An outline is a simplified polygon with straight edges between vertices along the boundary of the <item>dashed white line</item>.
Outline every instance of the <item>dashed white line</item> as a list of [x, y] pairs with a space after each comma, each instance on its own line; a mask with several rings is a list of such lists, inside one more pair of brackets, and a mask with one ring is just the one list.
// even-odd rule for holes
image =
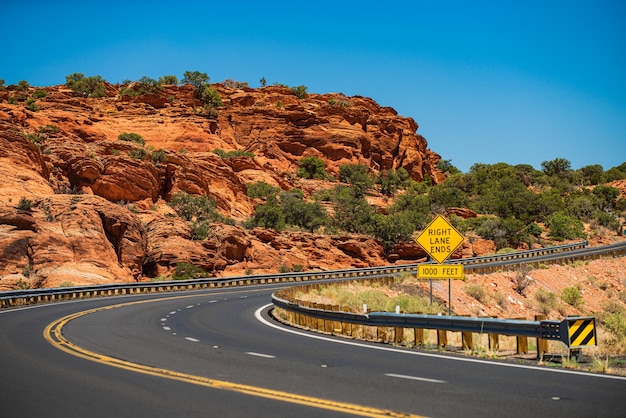
[[440, 380], [421, 377], [415, 376], [403, 375], [390, 373], [386, 373], [385, 376], [404, 379], [420, 381], [430, 383], [447, 383], [444, 381]]
[[185, 341], [186, 340], [193, 342], [198, 342], [201, 341], [197, 339], [192, 337], [185, 337]]
[[253, 356], [255, 356], [265, 358], [272, 358], [270, 359], [276, 358], [275, 356], [266, 354], [259, 353], [253, 352], [246, 352], [246, 354]]
[[186, 309], [190, 309], [195, 307], [195, 305], [190, 305], [186, 306]]
[[165, 326], [164, 325], [163, 330], [168, 331], [172, 330], [171, 329], [170, 327]]

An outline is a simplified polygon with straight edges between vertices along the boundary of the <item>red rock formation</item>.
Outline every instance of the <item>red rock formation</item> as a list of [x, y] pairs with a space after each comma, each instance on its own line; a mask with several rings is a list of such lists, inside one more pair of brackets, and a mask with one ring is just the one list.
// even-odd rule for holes
[[[445, 176], [435, 167], [440, 157], [429, 149], [414, 120], [400, 116], [392, 109], [360, 96], [348, 97], [338, 94], [312, 94], [300, 100], [286, 87], [235, 90], [217, 84], [224, 105], [211, 120], [195, 97], [192, 86], [166, 86], [155, 95], [119, 96], [121, 86], [107, 84], [105, 98], [80, 98], [63, 86], [46, 87], [47, 97], [36, 100], [40, 111], [28, 111], [22, 102], [8, 105], [8, 98], [19, 94], [10, 88], [0, 92], [0, 236], [0, 289], [21, 286], [57, 286], [63, 283], [82, 284], [140, 280], [171, 273], [178, 262], [192, 262], [214, 275], [273, 272], [281, 265], [293, 269], [319, 269], [361, 267], [387, 263], [380, 242], [361, 236], [330, 237], [300, 232], [277, 232], [260, 229], [247, 230], [223, 224], [213, 224], [207, 240], [193, 241], [189, 224], [177, 217], [165, 203], [179, 190], [213, 197], [221, 214], [242, 222], [253, 213], [256, 202], [246, 196], [247, 184], [262, 181], [285, 190], [299, 186], [307, 195], [329, 184], [318, 180], [303, 181], [294, 175], [300, 157], [313, 155], [325, 160], [328, 172], [336, 175], [341, 164], [361, 163], [375, 170], [405, 168], [416, 181], [427, 175], [439, 183]], [[410, 245], [399, 245], [392, 258], [412, 260], [421, 255]], [[223, 159], [212, 152], [216, 149], [251, 151], [255, 156]], [[119, 133], [137, 133], [147, 141], [145, 145], [118, 140]], [[31, 212], [18, 213], [16, 207], [22, 197], [32, 202]]]

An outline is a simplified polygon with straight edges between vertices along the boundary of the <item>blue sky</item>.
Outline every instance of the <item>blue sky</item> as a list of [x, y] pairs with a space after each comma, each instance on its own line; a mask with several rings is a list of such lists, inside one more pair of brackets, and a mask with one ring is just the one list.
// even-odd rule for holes
[[26, 79], [33, 86], [64, 84], [66, 75], [76, 72], [102, 76], [111, 83], [172, 74], [180, 78], [186, 70], [206, 72], [214, 83], [230, 78], [258, 87], [262, 76], [271, 84], [306, 85], [310, 93], [336, 92], [371, 97], [381, 105], [394, 107], [401, 115], [415, 119], [430, 148], [465, 172], [475, 163], [530, 164], [539, 169], [542, 161], [566, 157], [574, 168], [600, 163], [605, 170], [626, 161], [626, 2], [601, 0], [583, 1], [349, 1], [202, 1], [98, 2], [5, 0], [0, 7], [3, 23], [0, 28], [3, 47], [0, 56], [0, 78], [10, 85]]

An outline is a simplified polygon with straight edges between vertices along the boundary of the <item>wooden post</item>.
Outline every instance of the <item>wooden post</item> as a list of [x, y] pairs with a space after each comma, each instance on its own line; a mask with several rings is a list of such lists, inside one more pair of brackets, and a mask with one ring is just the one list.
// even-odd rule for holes
[[[462, 334], [462, 349], [465, 350], [472, 350], [473, 348], [473, 339], [472, 334], [471, 332], [463, 331]], [[463, 315], [466, 316], [470, 316], [468, 315]]]
[[[528, 352], [528, 337], [524, 337], [518, 336], [516, 337], [517, 343], [517, 351], [516, 349], [517, 354], [527, 354]], [[515, 319], [524, 320], [527, 318], [516, 318]]]
[[[333, 331], [334, 325], [333, 326], [333, 321], [329, 320], [325, 320], [325, 332], [329, 333], [330, 335]], [[328, 305], [325, 305], [324, 309], [328, 311], [332, 310], [332, 306], [330, 304], [326, 304]]]
[[471, 332], [462, 332], [462, 345], [464, 350], [472, 350], [473, 348], [473, 337]]
[[400, 344], [403, 342], [404, 332], [404, 328], [400, 327], [395, 327], [394, 334], [394, 341], [396, 344]]
[[488, 334], [488, 339], [489, 349], [490, 351], [497, 352], [499, 349], [499, 334], [491, 333]]
[[414, 341], [416, 346], [421, 346], [425, 345], [424, 338], [424, 330], [422, 329], [415, 328], [414, 331]]
[[[333, 334], [341, 334], [342, 330], [342, 323], [339, 321], [332, 321], [333, 325], [333, 331], [332, 329]], [[336, 305], [333, 305], [332, 307], [332, 311], [338, 312], [341, 310], [340, 306]]]
[[440, 348], [445, 348], [447, 345], [447, 334], [446, 330], [437, 330], [437, 343]]
[[[537, 338], [537, 359], [542, 359], [544, 355], [548, 352], [549, 348], [548, 347], [548, 340]], [[535, 315], [535, 321], [541, 321], [546, 319], [546, 315], [541, 314], [539, 315]]]

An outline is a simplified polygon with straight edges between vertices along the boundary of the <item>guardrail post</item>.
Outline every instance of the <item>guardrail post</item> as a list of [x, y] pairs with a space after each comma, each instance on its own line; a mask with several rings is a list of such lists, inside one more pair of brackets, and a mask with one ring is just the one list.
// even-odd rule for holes
[[440, 348], [445, 348], [447, 345], [447, 331], [438, 329], [437, 332], [437, 343]]
[[[332, 333], [335, 334], [341, 334], [342, 330], [342, 325], [340, 321], [331, 321], [332, 325]], [[333, 305], [331, 309], [332, 311], [339, 312], [341, 308], [337, 305]]]
[[[517, 354], [527, 354], [528, 352], [528, 337], [522, 336], [518, 336], [516, 337], [517, 343], [517, 351], [516, 349]], [[518, 319], [525, 320], [525, 318], [515, 318]]]
[[[334, 325], [332, 320], [325, 320], [325, 332], [329, 333], [329, 334], [333, 332]], [[328, 311], [332, 310], [332, 306], [330, 304], [326, 304], [328, 305], [325, 305], [324, 310]]]
[[[342, 322], [342, 334], [348, 336], [352, 337], [352, 324], [351, 324], [348, 322]], [[351, 311], [350, 310], [348, 307], [344, 307], [343, 306], [342, 311], [347, 312]]]
[[[465, 350], [472, 350], [473, 348], [473, 336], [471, 332], [464, 331], [460, 334], [462, 334], [462, 349]], [[463, 315], [466, 316], [470, 316], [468, 315]]]
[[[537, 338], [537, 359], [542, 359], [544, 355], [548, 352], [549, 348], [548, 347], [548, 340], [540, 338]], [[542, 321], [547, 319], [546, 315], [540, 314], [539, 315], [535, 315], [535, 321]]]
[[415, 328], [414, 331], [414, 340], [415, 346], [421, 346], [425, 345], [424, 338], [424, 330], [422, 329]]
[[396, 344], [400, 344], [403, 342], [404, 336], [404, 328], [400, 327], [395, 327], [394, 332], [394, 341]]
[[470, 332], [462, 332], [462, 346], [463, 350], [472, 350], [473, 348], [473, 334]]
[[493, 352], [497, 352], [499, 349], [499, 334], [492, 333], [488, 333], [488, 344], [489, 350]]

